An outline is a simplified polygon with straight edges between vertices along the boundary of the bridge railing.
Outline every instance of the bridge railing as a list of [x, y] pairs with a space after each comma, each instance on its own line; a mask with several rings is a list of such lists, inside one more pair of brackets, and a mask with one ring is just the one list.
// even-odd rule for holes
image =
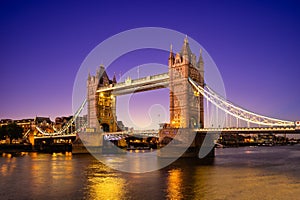
[[290, 131], [295, 131], [295, 127], [231, 127], [229, 128], [202, 128], [196, 129], [193, 131], [210, 132], [232, 132], [230, 131], [237, 132], [262, 132], [267, 131], [274, 132], [278, 132], [283, 131], [281, 132]]
[[109, 90], [115, 88], [130, 85], [132, 85], [145, 82], [157, 80], [169, 78], [169, 77], [168, 73], [163, 73], [161, 74], [154, 75], [150, 76], [147, 76], [142, 78], [136, 79], [131, 79], [130, 77], [125, 80], [125, 81], [114, 84], [111, 84], [107, 86], [101, 87], [97, 90], [102, 91]]

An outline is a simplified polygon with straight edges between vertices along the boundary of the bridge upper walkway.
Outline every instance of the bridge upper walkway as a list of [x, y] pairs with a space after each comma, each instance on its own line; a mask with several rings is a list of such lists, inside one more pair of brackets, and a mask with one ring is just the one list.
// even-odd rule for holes
[[169, 86], [169, 77], [168, 73], [164, 73], [162, 74], [161, 74], [150, 76], [145, 77], [133, 80], [129, 77], [123, 82], [118, 83], [114, 84], [110, 84], [110, 85], [106, 87], [102, 87], [97, 90], [97, 93], [103, 92], [112, 91], [113, 95], [117, 96], [122, 95], [128, 94], [136, 92], [140, 92], [145, 91], [162, 88], [165, 88]]

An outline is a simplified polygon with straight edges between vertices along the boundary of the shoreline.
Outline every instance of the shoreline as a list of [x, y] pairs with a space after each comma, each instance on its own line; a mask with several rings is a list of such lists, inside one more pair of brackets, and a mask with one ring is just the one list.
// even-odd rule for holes
[[[35, 152], [48, 154], [57, 153], [62, 153], [71, 152], [75, 154], [77, 153], [72, 151], [74, 150], [69, 148], [68, 149], [64, 148], [63, 149], [59, 148], [60, 149], [55, 148], [48, 151], [47, 151], [36, 149], [30, 144], [0, 144], [0, 152], [1, 154], [6, 153], [10, 153], [15, 154], [13, 153], [30, 152]], [[216, 144], [215, 148], [219, 149], [220, 148], [230, 148], [249, 147], [272, 147], [285, 146], [289, 146], [300, 145], [299, 143], [288, 143], [286, 144], [253, 144], [233, 145], [228, 145]], [[89, 153], [88, 151], [85, 153]]]

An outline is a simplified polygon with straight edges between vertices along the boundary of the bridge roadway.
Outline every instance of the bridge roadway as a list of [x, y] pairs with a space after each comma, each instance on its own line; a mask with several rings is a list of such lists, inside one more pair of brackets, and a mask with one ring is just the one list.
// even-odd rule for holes
[[38, 136], [34, 136], [34, 139], [63, 139], [72, 137], [76, 137], [78, 135], [76, 134], [72, 134], [58, 135], [54, 134], [52, 135], [48, 134], [50, 135]]
[[[234, 128], [210, 128], [194, 129], [195, 132], [210, 133], [216, 133], [221, 132], [231, 134], [258, 134], [263, 133], [284, 134], [300, 134], [300, 128], [290, 127], [252, 127], [236, 128], [232, 127]], [[103, 134], [107, 136], [118, 135], [131, 135], [138, 136], [157, 137], [158, 135], [158, 130], [137, 130], [133, 132], [126, 131], [120, 132], [106, 132]], [[35, 136], [34, 139], [44, 139], [48, 138], [57, 139], [63, 139], [65, 138], [76, 137], [76, 134], [61, 135], [57, 135], [53, 134], [54, 135], [40, 136]]]
[[[270, 133], [279, 134], [283, 133], [296, 134], [300, 134], [300, 128], [290, 127], [249, 127], [237, 128], [231, 127], [233, 128], [210, 128], [192, 129], [196, 132], [203, 132], [212, 133], [216, 132], [231, 133], [258, 133]], [[120, 132], [107, 132], [106, 135], [120, 135], [124, 134], [137, 135], [147, 135], [151, 136], [153, 135], [157, 135], [159, 130], [135, 130], [137, 131], [130, 132], [126, 131]]]
[[234, 127], [230, 128], [209, 128], [195, 129], [195, 131], [200, 132], [205, 132], [210, 133], [219, 132], [231, 134], [239, 134], [237, 133], [246, 134], [257, 134], [264, 133], [283, 134], [300, 134], [300, 128], [292, 127], [247, 127], [237, 128]]
[[128, 94], [139, 92], [163, 88], [168, 88], [169, 86], [169, 77], [168, 73], [164, 73], [162, 74], [161, 74], [150, 76], [145, 77], [138, 79], [133, 80], [129, 78], [127, 78], [124, 82], [116, 83], [115, 85], [111, 84], [110, 85], [106, 87], [102, 87], [97, 90], [97, 93], [112, 91], [112, 95], [116, 96]]

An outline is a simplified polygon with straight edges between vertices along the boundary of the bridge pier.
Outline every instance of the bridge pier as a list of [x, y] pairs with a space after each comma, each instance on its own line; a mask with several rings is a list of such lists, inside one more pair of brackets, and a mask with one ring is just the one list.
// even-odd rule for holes
[[[194, 140], [191, 145], [186, 151], [183, 155], [182, 157], [197, 157], [201, 159], [210, 158], [216, 157], [215, 156], [214, 146], [214, 141], [209, 139], [210, 140], [205, 140], [206, 136], [208, 139], [207, 134], [209, 133], [199, 132], [195, 132], [196, 136], [195, 136]], [[204, 157], [200, 156], [203, 154]], [[199, 153], [204, 152], [201, 154]]]
[[214, 151], [214, 143], [212, 139], [208, 133], [201, 132], [197, 132], [192, 129], [165, 128], [160, 130], [159, 135], [159, 142], [161, 145], [157, 155], [160, 157], [168, 157], [197, 158], [203, 159], [207, 158], [212, 158], [215, 156]]

